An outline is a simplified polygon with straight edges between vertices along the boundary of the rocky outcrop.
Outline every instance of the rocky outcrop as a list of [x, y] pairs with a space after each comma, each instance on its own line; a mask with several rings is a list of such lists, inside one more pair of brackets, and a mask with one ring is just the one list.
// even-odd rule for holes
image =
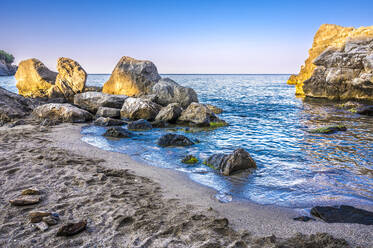
[[161, 104], [162, 106], [166, 106], [171, 103], [179, 103], [183, 108], [187, 108], [192, 102], [198, 102], [198, 98], [196, 92], [191, 88], [181, 86], [171, 79], [167, 78], [163, 78], [156, 83], [152, 88], [151, 93], [157, 96], [157, 103]]
[[4, 123], [12, 121], [16, 119], [24, 117], [29, 114], [30, 114], [32, 110], [35, 106], [36, 105], [34, 101], [30, 99], [24, 98], [24, 97], [8, 91], [3, 88], [0, 87], [0, 125]]
[[157, 121], [164, 121], [174, 123], [178, 119], [182, 112], [182, 110], [181, 106], [177, 103], [172, 103], [162, 108], [158, 114], [155, 119]]
[[67, 99], [72, 99], [75, 94], [83, 92], [84, 90], [87, 77], [87, 73], [85, 71], [80, 65], [80, 64], [75, 61], [71, 59], [62, 57], [58, 59], [57, 64], [58, 74], [56, 78], [55, 84], [65, 97]]
[[329, 47], [333, 47], [337, 49], [342, 48], [345, 44], [348, 38], [373, 37], [373, 26], [367, 27], [361, 27], [356, 29], [352, 27], [343, 27], [336, 25], [329, 24], [321, 25], [319, 29], [315, 35], [312, 47], [309, 51], [309, 56], [302, 67], [299, 74], [291, 76], [288, 81], [288, 84], [296, 84], [296, 94], [300, 96], [304, 96], [303, 86], [303, 82], [311, 77], [317, 65], [313, 64], [314, 60]]
[[19, 91], [19, 94], [24, 96], [33, 98], [40, 97], [47, 97], [51, 95], [51, 91], [56, 90], [56, 88], [50, 89], [54, 86], [57, 75], [57, 73], [49, 70], [42, 62], [34, 58], [26, 60], [20, 62], [18, 69], [15, 75], [17, 81], [16, 85]]
[[187, 109], [184, 110], [178, 120], [178, 122], [190, 124], [200, 126], [210, 126], [211, 123], [224, 122], [217, 117], [206, 105], [200, 103], [196, 103], [194, 102], [189, 105]]
[[138, 98], [128, 97], [124, 102], [121, 111], [121, 117], [123, 118], [127, 118], [131, 120], [137, 120], [141, 119], [148, 120], [154, 120], [157, 115], [161, 109], [161, 106], [149, 100]]
[[160, 137], [157, 143], [158, 145], [162, 147], [177, 146], [189, 146], [194, 144], [195, 143], [185, 136], [181, 135], [168, 133]]
[[240, 148], [238, 149], [237, 149], [232, 153], [228, 155], [226, 154], [215, 154], [209, 157], [204, 163], [210, 167], [216, 169], [214, 170], [218, 170], [221, 174], [227, 176], [231, 175], [234, 172], [246, 169], [255, 168], [256, 168], [256, 164], [255, 162], [247, 151], [241, 148]]
[[84, 110], [67, 103], [63, 104], [53, 103], [45, 104], [37, 107], [33, 110], [32, 114], [35, 118], [43, 120], [46, 119], [59, 122], [81, 123], [92, 120], [92, 115], [88, 112]]
[[104, 93], [113, 94], [118, 94], [130, 96], [136, 96], [143, 93], [148, 94], [153, 84], [157, 82], [161, 78], [158, 73], [156, 66], [150, 61], [144, 60], [137, 60], [130, 57], [124, 56], [120, 60], [114, 69], [109, 80], [104, 84], [103, 91]]
[[5, 61], [0, 59], [0, 76], [13, 76], [16, 72], [18, 67], [15, 65], [10, 64], [5, 62]]
[[85, 93], [76, 94], [74, 97], [74, 104], [77, 105], [82, 108], [93, 113], [96, 113], [99, 108], [102, 107], [116, 108], [119, 109], [121, 108], [124, 102], [128, 97], [127, 96], [106, 94], [99, 92], [83, 92]]
[[373, 100], [373, 38], [365, 38], [363, 39], [355, 39], [347, 41], [343, 47], [339, 49], [332, 47], [330, 47], [324, 51], [321, 55], [316, 58], [313, 63], [317, 66], [312, 75], [308, 80], [304, 81], [303, 89], [305, 96], [312, 97], [334, 99], [340, 100], [353, 99]]

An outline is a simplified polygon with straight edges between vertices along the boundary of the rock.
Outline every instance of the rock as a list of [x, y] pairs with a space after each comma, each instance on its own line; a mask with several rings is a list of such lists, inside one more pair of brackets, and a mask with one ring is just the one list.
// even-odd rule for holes
[[160, 137], [157, 143], [158, 145], [162, 147], [177, 146], [189, 146], [194, 144], [195, 143], [185, 136], [181, 135], [168, 133]]
[[85, 89], [84, 87], [83, 92], [102, 92], [102, 87], [98, 86], [85, 86]]
[[7, 122], [13, 121], [19, 118], [22, 118], [26, 116], [31, 113], [32, 110], [36, 105], [35, 101], [25, 98], [14, 93], [8, 91], [1, 87], [0, 88], [0, 125]]
[[214, 114], [220, 114], [224, 111], [222, 109], [210, 104], [206, 104], [206, 107], [211, 110]]
[[43, 222], [38, 222], [40, 223], [35, 223], [35, 227], [41, 231], [44, 232], [47, 230], [48, 230], [49, 227], [48, 227], [47, 223]]
[[224, 122], [218, 118], [206, 105], [198, 103], [192, 102], [188, 107], [188, 108], [183, 111], [181, 115], [178, 119], [178, 122], [184, 123], [188, 123], [200, 126], [210, 126], [210, 123], [213, 123]]
[[214, 169], [219, 171], [222, 175], [228, 176], [232, 174], [233, 172], [257, 167], [255, 162], [247, 151], [241, 148], [234, 150], [230, 155], [224, 154], [215, 154], [209, 157], [204, 163], [205, 164]]
[[356, 99], [373, 100], [373, 69], [364, 65], [365, 62], [373, 51], [373, 38], [368, 39], [360, 39], [347, 41], [343, 47], [339, 49], [333, 48], [328, 48], [315, 59], [313, 63], [317, 66], [311, 77], [303, 82], [303, 88], [304, 94], [308, 97], [333, 99], [334, 100]]
[[373, 213], [365, 210], [356, 208], [351, 206], [342, 205], [339, 207], [335, 206], [329, 207], [331, 206], [316, 206], [311, 209], [311, 213], [312, 215], [321, 219], [328, 223], [354, 223], [368, 225], [373, 225]]
[[152, 127], [155, 128], [164, 128], [168, 127], [168, 123], [165, 121], [160, 120], [156, 120], [152, 122], [151, 123]]
[[148, 130], [153, 128], [151, 124], [147, 121], [142, 119], [135, 121], [128, 123], [127, 129], [128, 128], [130, 130]]
[[338, 125], [338, 126], [320, 127], [322, 128], [313, 129], [308, 131], [310, 133], [316, 133], [327, 134], [331, 134], [340, 131], [346, 131], [347, 129], [346, 127], [342, 125]]
[[373, 116], [373, 105], [371, 106], [366, 106], [358, 108], [356, 112], [361, 115]]
[[74, 106], [70, 104], [65, 103], [65, 104], [50, 103], [50, 104], [41, 105], [33, 110], [32, 114], [35, 118], [40, 119], [47, 119], [55, 121], [67, 122], [74, 123], [81, 123], [86, 122], [92, 120], [92, 115], [88, 112]]
[[96, 113], [99, 107], [104, 107], [115, 108], [120, 109], [122, 106], [126, 98], [129, 98], [126, 96], [105, 94], [100, 92], [83, 92], [85, 93], [76, 94], [74, 97], [74, 104], [92, 113]]
[[161, 78], [158, 73], [156, 66], [150, 61], [142, 60], [137, 60], [130, 57], [125, 56], [120, 59], [113, 71], [109, 80], [104, 84], [103, 89], [103, 93], [124, 95], [131, 96], [136, 96], [140, 94], [148, 94], [153, 84], [157, 82]]
[[181, 162], [185, 164], [194, 164], [198, 163], [199, 160], [194, 156], [192, 155], [188, 155], [182, 159]]
[[312, 47], [309, 51], [309, 56], [305, 62], [305, 65], [302, 65], [301, 69], [299, 74], [295, 76], [291, 76], [288, 81], [289, 84], [296, 84], [296, 94], [300, 96], [304, 96], [303, 86], [303, 82], [311, 77], [316, 67], [313, 62], [317, 57], [329, 47], [334, 47], [338, 49], [344, 46], [346, 42], [350, 39], [360, 37], [373, 37], [373, 26], [367, 27], [361, 27], [356, 29], [352, 27], [342, 27], [337, 25], [329, 24], [322, 24], [319, 29], [315, 35], [313, 42]]
[[131, 133], [124, 129], [120, 127], [111, 127], [102, 135], [106, 137], [119, 138], [127, 138], [131, 136]]
[[121, 126], [126, 124], [128, 123], [122, 120], [116, 119], [115, 119], [107, 117], [100, 117], [94, 121], [94, 124], [98, 126]]
[[99, 107], [96, 113], [96, 116], [103, 117], [117, 118], [120, 117], [120, 109], [116, 108], [103, 107]]
[[35, 188], [30, 188], [23, 190], [21, 193], [21, 195], [40, 195], [41, 193], [41, 191]]
[[39, 195], [23, 195], [16, 197], [16, 198], [9, 201], [13, 206], [20, 206], [33, 205], [39, 203], [41, 200], [41, 196]]
[[16, 72], [18, 67], [15, 65], [11, 65], [13, 64], [8, 63], [0, 58], [0, 76], [13, 76]]
[[52, 215], [47, 216], [42, 218], [42, 221], [48, 224], [48, 226], [52, 226], [58, 224], [59, 220], [59, 217], [51, 214]]
[[146, 100], [138, 98], [128, 97], [124, 102], [121, 111], [121, 117], [123, 118], [127, 118], [133, 120], [145, 119], [146, 120], [154, 120], [161, 108], [161, 106], [148, 100]]
[[157, 103], [161, 104], [162, 106], [166, 106], [171, 103], [179, 103], [182, 108], [186, 108], [193, 102], [198, 102], [198, 98], [196, 93], [193, 89], [186, 87], [181, 86], [171, 79], [167, 78], [163, 78], [156, 83], [152, 88], [151, 93], [156, 95], [158, 99], [157, 98]]
[[87, 77], [87, 74], [83, 68], [75, 61], [71, 59], [62, 57], [58, 59], [57, 64], [58, 74], [56, 78], [55, 84], [59, 89], [65, 97], [67, 99], [73, 101], [73, 97], [75, 94], [83, 92], [84, 90]]
[[315, 221], [315, 219], [308, 216], [301, 216], [293, 218], [293, 220], [298, 221], [306, 222], [311, 221]]
[[87, 221], [86, 220], [82, 220], [82, 221], [75, 223], [69, 223], [61, 227], [58, 231], [56, 235], [59, 236], [72, 236], [77, 234], [85, 230], [87, 225]]
[[24, 96], [33, 98], [40, 97], [49, 97], [51, 88], [54, 86], [57, 75], [57, 73], [49, 70], [42, 62], [36, 59], [29, 59], [20, 62], [18, 69], [15, 75], [17, 81], [16, 85], [19, 91], [19, 94]]
[[159, 112], [155, 119], [157, 121], [164, 121], [172, 123], [175, 123], [176, 121], [180, 116], [182, 112], [182, 110], [181, 106], [177, 103], [172, 103], [162, 108]]
[[51, 213], [50, 212], [42, 211], [38, 211], [36, 212], [30, 212], [29, 214], [30, 222], [33, 223], [37, 223], [42, 221], [43, 219], [43, 217], [51, 216]]

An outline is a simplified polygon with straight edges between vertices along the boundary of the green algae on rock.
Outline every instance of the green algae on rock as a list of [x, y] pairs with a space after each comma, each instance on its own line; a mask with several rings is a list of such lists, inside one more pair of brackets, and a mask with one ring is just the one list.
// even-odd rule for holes
[[185, 164], [195, 164], [199, 162], [198, 158], [194, 157], [196, 156], [191, 155], [187, 155], [187, 156], [183, 158], [181, 162]]
[[342, 125], [337, 125], [339, 126], [333, 126], [323, 127], [314, 129], [307, 131], [310, 133], [315, 133], [326, 134], [330, 134], [334, 133], [338, 131], [346, 131], [347, 129], [346, 127]]

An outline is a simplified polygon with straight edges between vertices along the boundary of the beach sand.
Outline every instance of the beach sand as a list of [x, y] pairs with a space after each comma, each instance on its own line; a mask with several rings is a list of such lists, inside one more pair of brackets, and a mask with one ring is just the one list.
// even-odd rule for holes
[[[74, 124], [63, 124], [53, 127], [41, 127], [34, 125], [26, 125], [0, 128], [0, 247], [316, 247], [373, 247], [373, 227], [356, 224], [328, 224], [320, 221], [300, 222], [291, 219], [299, 214], [291, 209], [259, 205], [254, 203], [234, 201], [229, 203], [221, 203], [214, 198], [216, 191], [195, 183], [179, 172], [150, 166], [134, 161], [127, 155], [102, 150], [82, 142], [80, 131], [82, 125]], [[29, 212], [41, 210], [50, 211], [60, 215], [60, 223], [43, 232], [35, 228], [34, 224], [29, 222]], [[9, 204], [9, 200], [19, 195], [21, 191], [28, 188], [38, 188], [42, 193], [42, 201], [35, 205], [17, 207]], [[87, 230], [71, 237], [57, 237], [56, 232], [63, 224], [87, 219]], [[348, 241], [348, 246], [342, 239]], [[329, 233], [312, 235], [317, 233]]]

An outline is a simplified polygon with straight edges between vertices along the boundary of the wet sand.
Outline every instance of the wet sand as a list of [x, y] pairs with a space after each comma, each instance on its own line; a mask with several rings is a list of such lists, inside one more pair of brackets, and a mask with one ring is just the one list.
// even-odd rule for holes
[[[101, 150], [82, 142], [80, 131], [82, 125], [63, 124], [51, 128], [47, 128], [29, 125], [19, 126], [12, 128], [4, 127], [0, 128], [0, 183], [1, 187], [0, 202], [0, 247], [348, 247], [343, 238], [353, 247], [371, 247], [373, 243], [373, 227], [356, 224], [329, 224], [318, 221], [304, 223], [291, 220], [299, 214], [295, 210], [270, 206], [264, 206], [249, 202], [239, 202], [221, 203], [215, 199], [213, 190], [195, 183], [179, 172], [150, 166], [134, 161], [128, 155]], [[28, 213], [37, 210], [47, 210], [60, 214], [60, 223], [44, 232], [35, 229], [34, 225], [29, 222]], [[43, 198], [40, 204], [21, 207], [10, 206], [9, 200], [18, 195], [22, 190], [31, 187], [41, 189]], [[83, 219], [88, 220], [87, 230], [72, 237], [56, 237], [57, 228], [69, 221], [78, 221]], [[309, 235], [324, 232], [332, 235], [337, 239], [325, 234]]]

